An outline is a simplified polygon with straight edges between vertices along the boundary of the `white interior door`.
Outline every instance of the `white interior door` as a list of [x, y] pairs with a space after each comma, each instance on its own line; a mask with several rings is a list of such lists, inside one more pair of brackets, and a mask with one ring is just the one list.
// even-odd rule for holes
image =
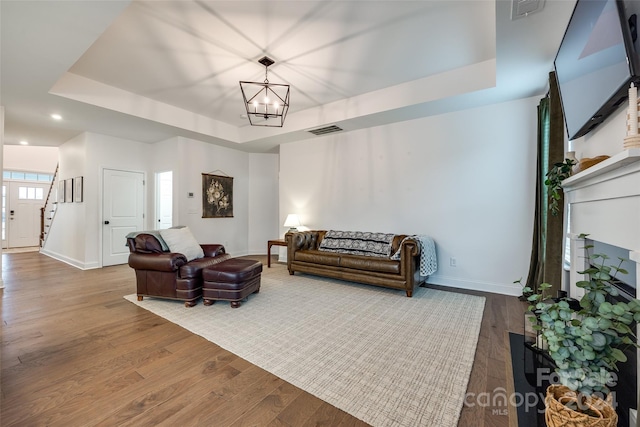
[[142, 231], [144, 220], [143, 204], [144, 196], [144, 173], [104, 169], [103, 174], [103, 266], [123, 264], [127, 263], [129, 251], [126, 245], [126, 235], [132, 231]]
[[7, 208], [8, 228], [8, 247], [12, 248], [32, 246], [39, 246], [41, 209], [44, 205], [46, 192], [48, 191], [50, 184], [46, 184], [26, 182], [8, 182], [9, 192], [9, 203]]
[[8, 192], [7, 191], [7, 184], [5, 183], [2, 187], [2, 199], [1, 222], [1, 230], [2, 244], [2, 248], [7, 248], [8, 246], [7, 225], [8, 227], [7, 221], [8, 223], [7, 212], [7, 203], [8, 205], [7, 196]]
[[157, 229], [166, 229], [172, 227], [172, 171], [167, 171], [165, 172], [156, 173], [156, 221]]

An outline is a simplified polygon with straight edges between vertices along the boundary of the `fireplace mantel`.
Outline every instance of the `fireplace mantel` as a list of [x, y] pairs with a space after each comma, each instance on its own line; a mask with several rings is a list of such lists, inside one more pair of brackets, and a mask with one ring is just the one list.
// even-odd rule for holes
[[565, 197], [570, 207], [570, 224], [572, 232], [578, 234], [582, 233], [589, 234], [589, 238], [632, 251], [640, 251], [640, 149], [629, 149], [615, 155], [563, 181], [562, 185]]
[[565, 193], [570, 192], [588, 185], [592, 185], [602, 181], [616, 178], [621, 175], [631, 173], [636, 170], [633, 167], [635, 163], [636, 168], [640, 159], [640, 149], [636, 148], [625, 150], [593, 166], [570, 177], [561, 183]]

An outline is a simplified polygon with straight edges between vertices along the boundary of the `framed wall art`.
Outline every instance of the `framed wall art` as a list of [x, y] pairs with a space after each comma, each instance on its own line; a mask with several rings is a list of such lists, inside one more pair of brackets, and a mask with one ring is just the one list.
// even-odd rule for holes
[[65, 201], [65, 180], [59, 180], [58, 185], [57, 203], [64, 203]]
[[79, 203], [83, 202], [83, 178], [84, 177], [81, 176], [74, 178], [74, 189], [73, 193], [74, 197], [74, 202], [78, 202]]
[[202, 173], [202, 182], [203, 218], [218, 218], [233, 217], [233, 177]]
[[65, 203], [72, 203], [73, 201], [73, 178], [69, 178], [64, 181], [65, 185], [64, 196], [64, 199]]

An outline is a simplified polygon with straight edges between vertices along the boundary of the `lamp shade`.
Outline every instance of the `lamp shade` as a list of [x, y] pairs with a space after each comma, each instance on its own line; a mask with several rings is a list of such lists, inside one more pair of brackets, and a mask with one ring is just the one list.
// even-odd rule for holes
[[297, 229], [295, 228], [301, 225], [299, 218], [297, 214], [288, 214], [284, 224], [285, 227], [290, 227], [291, 231]]

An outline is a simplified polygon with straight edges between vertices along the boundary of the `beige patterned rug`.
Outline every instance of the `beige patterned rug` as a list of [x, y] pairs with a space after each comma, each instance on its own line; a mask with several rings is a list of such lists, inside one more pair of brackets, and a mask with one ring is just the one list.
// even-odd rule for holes
[[186, 308], [179, 302], [148, 298], [139, 303], [133, 294], [124, 298], [211, 341], [337, 407], [374, 426], [426, 426], [453, 427], [457, 425], [473, 362], [485, 301], [480, 297], [425, 288], [417, 288], [412, 298], [407, 298], [404, 292], [299, 274], [290, 277], [284, 265], [277, 265], [272, 268], [264, 268], [260, 293], [252, 295], [236, 310], [224, 301], [207, 307], [200, 302], [194, 308]]

